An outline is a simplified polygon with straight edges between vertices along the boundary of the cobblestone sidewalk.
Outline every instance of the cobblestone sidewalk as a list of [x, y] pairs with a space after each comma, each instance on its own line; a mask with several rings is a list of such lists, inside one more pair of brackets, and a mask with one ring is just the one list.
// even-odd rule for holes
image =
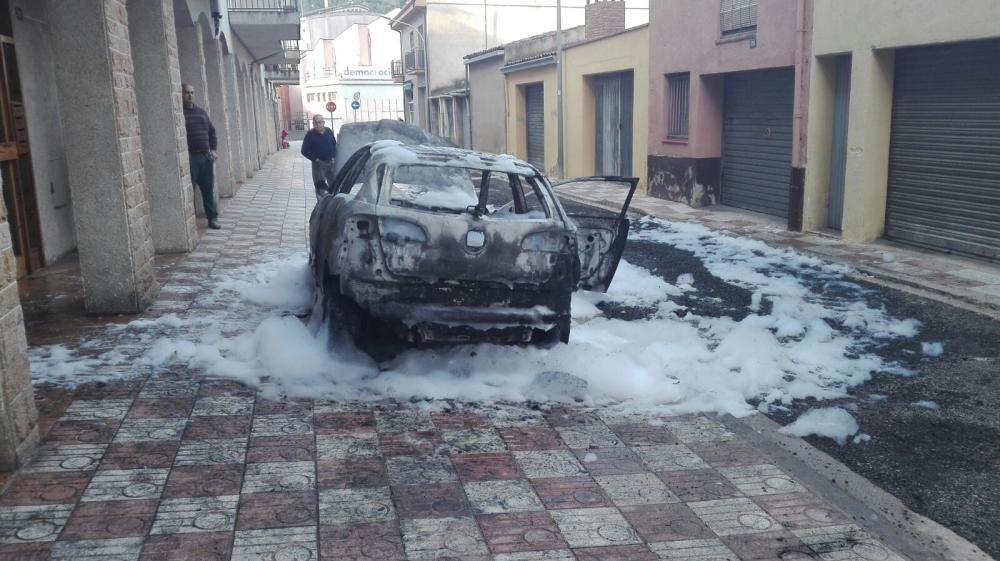
[[[716, 421], [703, 416], [675, 417], [622, 416], [580, 408], [534, 408], [524, 405], [455, 407], [447, 404], [345, 403], [308, 400], [269, 400], [240, 383], [211, 379], [187, 368], [148, 373], [137, 366], [118, 383], [84, 385], [71, 392], [49, 387], [38, 388], [46, 436], [34, 462], [14, 477], [0, 497], [0, 561], [222, 561], [395, 560], [602, 561], [900, 560], [904, 559]], [[313, 198], [303, 161], [290, 151], [280, 153], [223, 209], [223, 230], [206, 232], [198, 250], [162, 271], [163, 293], [147, 317], [197, 310], [205, 274], [253, 263], [267, 247], [304, 248], [306, 218]]]
[[[759, 239], [771, 245], [795, 249], [848, 265], [868, 275], [958, 300], [995, 315], [1000, 313], [1000, 265], [905, 246], [885, 241], [862, 244], [846, 243], [837, 236], [821, 233], [788, 231], [785, 222], [775, 218], [725, 207], [699, 209], [642, 194], [636, 193], [630, 208], [639, 213], [668, 220], [700, 223], [714, 230], [726, 230], [738, 235]], [[626, 195], [621, 189], [588, 185], [559, 187], [560, 194], [581, 202], [620, 208]]]

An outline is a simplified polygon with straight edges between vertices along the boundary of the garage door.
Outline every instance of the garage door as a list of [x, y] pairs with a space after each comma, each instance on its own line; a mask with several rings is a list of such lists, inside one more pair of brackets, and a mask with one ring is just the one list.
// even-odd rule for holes
[[990, 258], [1000, 258], [1000, 41], [989, 41], [899, 50], [896, 58], [890, 153], [886, 237], [914, 244]]
[[526, 114], [527, 160], [540, 169], [544, 171], [545, 154], [544, 145], [545, 141], [544, 126], [544, 88], [541, 83], [524, 87]]
[[730, 74], [725, 77], [722, 165], [722, 188], [721, 199], [723, 204], [787, 218], [788, 196], [791, 176], [792, 129], [794, 91], [794, 69], [781, 69]]

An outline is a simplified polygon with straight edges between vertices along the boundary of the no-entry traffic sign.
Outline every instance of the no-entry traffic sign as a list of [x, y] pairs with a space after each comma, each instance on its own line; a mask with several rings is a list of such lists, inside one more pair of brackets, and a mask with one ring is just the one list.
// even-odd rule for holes
[[325, 107], [327, 111], [331, 113], [335, 112], [335, 111], [337, 107], [336, 103], [333, 101], [328, 101]]

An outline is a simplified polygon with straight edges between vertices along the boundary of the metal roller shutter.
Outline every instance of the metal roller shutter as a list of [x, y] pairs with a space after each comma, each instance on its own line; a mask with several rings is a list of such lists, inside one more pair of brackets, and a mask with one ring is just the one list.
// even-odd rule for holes
[[542, 84], [528, 85], [524, 89], [526, 112], [527, 154], [527, 161], [543, 171], [545, 167], [544, 100], [544, 88]]
[[782, 217], [788, 217], [788, 195], [791, 177], [792, 131], [794, 96], [794, 68], [729, 74], [725, 79], [724, 124], [722, 158], [722, 203], [728, 205]]
[[889, 168], [886, 237], [904, 242], [995, 259], [1000, 258], [1000, 41], [993, 40], [898, 50], [896, 57]]

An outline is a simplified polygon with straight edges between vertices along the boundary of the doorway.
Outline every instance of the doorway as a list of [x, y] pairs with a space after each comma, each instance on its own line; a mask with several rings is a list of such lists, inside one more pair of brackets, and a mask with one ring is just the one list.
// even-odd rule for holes
[[595, 123], [596, 139], [595, 168], [597, 175], [608, 176], [627, 176], [632, 174], [633, 106], [633, 72], [620, 73], [600, 76], [594, 79], [595, 97]]
[[0, 0], [0, 93], [0, 172], [3, 182], [3, 195], [10, 227], [13, 249], [16, 260], [18, 279], [44, 265], [40, 224], [30, 152], [26, 115], [15, 49], [9, 0]]
[[834, 101], [833, 130], [831, 148], [831, 164], [828, 195], [827, 226], [833, 229], [840, 230], [842, 226], [844, 199], [847, 146], [847, 136], [849, 112], [851, 61], [850, 54], [837, 57], [836, 66], [836, 79]]
[[544, 84], [532, 84], [523, 87], [523, 91], [525, 103], [527, 161], [541, 170], [545, 170], [545, 121], [544, 98]]
[[794, 69], [785, 68], [733, 73], [725, 75], [722, 162], [722, 204], [784, 218], [788, 216], [793, 138]]

